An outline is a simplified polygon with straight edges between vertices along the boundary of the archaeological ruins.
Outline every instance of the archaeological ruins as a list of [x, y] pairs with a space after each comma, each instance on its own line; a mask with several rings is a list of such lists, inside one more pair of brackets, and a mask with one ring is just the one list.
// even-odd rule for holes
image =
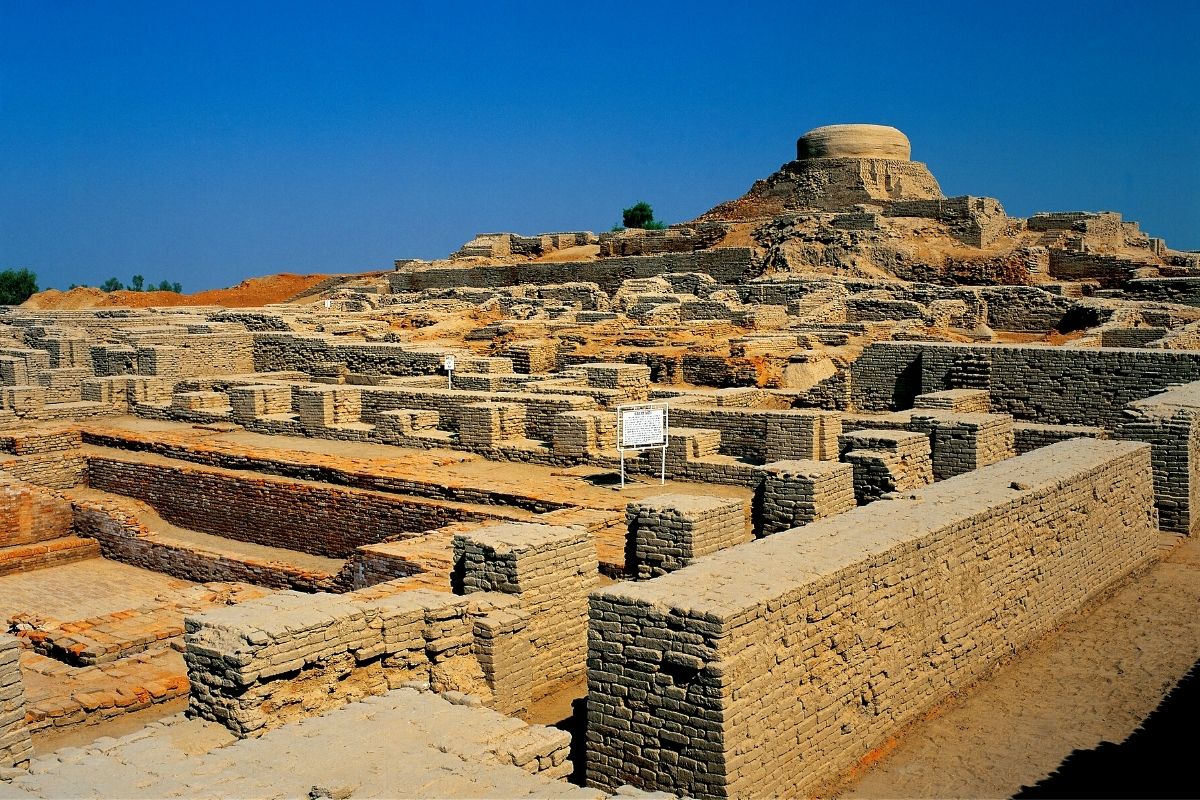
[[333, 276], [282, 302], [260, 307], [0, 308], [0, 594], [8, 630], [0, 645], [3, 798], [76, 796], [541, 797], [792, 797], [837, 795], [885, 746], [1183, 548], [1200, 528], [1200, 254], [1175, 250], [1118, 213], [1064, 211], [1013, 219], [993, 197], [947, 197], [900, 130], [878, 125], [828, 125], [799, 138], [794, 161], [693, 221], [658, 230], [478, 234], [443, 261], [398, 260], [389, 273]]

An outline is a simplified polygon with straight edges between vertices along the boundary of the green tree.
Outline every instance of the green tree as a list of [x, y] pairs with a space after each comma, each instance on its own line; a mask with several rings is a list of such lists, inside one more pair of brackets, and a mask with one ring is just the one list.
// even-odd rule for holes
[[139, 292], [144, 290], [144, 275], [136, 274], [132, 276], [130, 289], [133, 291], [137, 291]]
[[111, 277], [101, 284], [99, 288], [105, 292], [111, 292], [123, 290], [124, 286], [117, 278]]
[[654, 219], [654, 213], [652, 207], [644, 201], [640, 201], [629, 208], [623, 209], [623, 224], [625, 228], [629, 228], [649, 230], [662, 230], [666, 228], [665, 224]]
[[0, 272], [0, 305], [16, 305], [22, 303], [38, 291], [36, 274], [25, 268], [17, 270], [9, 269]]
[[173, 282], [171, 285], [171, 291], [178, 294], [182, 294], [182, 284], [179, 282]]

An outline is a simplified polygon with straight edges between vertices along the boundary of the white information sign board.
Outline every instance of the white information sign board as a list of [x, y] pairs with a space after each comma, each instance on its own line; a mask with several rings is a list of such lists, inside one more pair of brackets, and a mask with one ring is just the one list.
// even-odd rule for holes
[[452, 388], [452, 373], [455, 367], [455, 355], [446, 355], [444, 358], [444, 368], [447, 374], [448, 382], [448, 388]]
[[617, 406], [617, 444], [620, 456], [621, 472], [621, 487], [625, 486], [625, 452], [652, 449], [661, 449], [661, 468], [660, 481], [665, 484], [665, 466], [667, 443], [668, 419], [668, 407], [665, 401]]

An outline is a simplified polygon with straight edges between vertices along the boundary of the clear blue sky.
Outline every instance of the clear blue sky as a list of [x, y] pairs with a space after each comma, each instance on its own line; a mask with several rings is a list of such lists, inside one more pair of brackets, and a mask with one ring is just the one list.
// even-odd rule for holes
[[644, 198], [665, 222], [685, 221], [744, 190], [794, 156], [794, 139], [812, 127], [841, 121], [894, 124], [910, 135], [915, 159], [927, 162], [947, 193], [997, 196], [1012, 216], [1043, 210], [1118, 210], [1177, 248], [1200, 248], [1200, 2], [883, 2], [679, 3], [322, 3], [0, 0], [0, 267], [28, 266], [46, 286], [101, 282], [109, 276], [179, 280], [191, 291], [277, 271], [352, 271], [389, 267], [396, 257], [443, 257], [478, 231], [608, 230], [625, 206]]

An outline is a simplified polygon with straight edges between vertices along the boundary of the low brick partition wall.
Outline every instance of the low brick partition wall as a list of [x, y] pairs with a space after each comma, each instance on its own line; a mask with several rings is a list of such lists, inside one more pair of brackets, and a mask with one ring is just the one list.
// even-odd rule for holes
[[841, 460], [853, 465], [853, 481], [855, 497], [859, 504], [865, 504], [878, 499], [891, 492], [915, 489], [933, 482], [934, 478], [930, 441], [924, 433], [884, 429], [865, 429], [842, 434], [839, 438]]
[[505, 518], [504, 510], [477, 511], [455, 504], [354, 489], [330, 487], [282, 478], [266, 477], [180, 463], [163, 463], [152, 458], [130, 459], [107, 455], [88, 454], [88, 479], [90, 487], [141, 500], [154, 508], [165, 520], [181, 527], [263, 545], [284, 548], [334, 558], [348, 558], [357, 547], [419, 534], [456, 522]]
[[1019, 455], [1066, 440], [1077, 438], [1109, 439], [1108, 431], [1099, 427], [1070, 425], [1054, 425], [1023, 422], [1016, 422], [1013, 427], [1015, 452]]
[[1193, 536], [1200, 528], [1200, 515], [1194, 511], [1200, 504], [1200, 383], [1191, 383], [1130, 404], [1126, 409], [1126, 417], [1113, 431], [1114, 438], [1151, 443], [1156, 503], [1162, 529]]
[[26, 701], [19, 660], [21, 649], [18, 639], [9, 635], [0, 635], [0, 767], [28, 767], [32, 751], [29, 725], [26, 720]]
[[587, 592], [598, 583], [595, 545], [585, 529], [533, 524], [488, 526], [454, 538], [456, 580], [468, 589], [468, 595], [405, 586], [403, 580], [349, 593], [308, 595], [287, 591], [185, 618], [185, 659], [191, 684], [190, 713], [222, 724], [239, 736], [258, 736], [267, 729], [335, 708], [362, 697], [413, 684], [478, 696], [486, 705], [508, 713], [519, 713], [558, 681], [584, 673], [587, 648]]
[[454, 536], [455, 577], [460, 576], [467, 596], [480, 592], [498, 592], [518, 595], [517, 610], [528, 619], [525, 635], [531, 644], [528, 659], [533, 684], [527, 689], [535, 700], [539, 694], [553, 689], [553, 684], [583, 675], [587, 651], [587, 593], [599, 584], [597, 553], [593, 539], [584, 528], [518, 523], [507, 523], [480, 528]]
[[936, 480], [943, 480], [1015, 456], [1014, 421], [1010, 416], [986, 413], [966, 413], [914, 410], [908, 429], [925, 433], [930, 438], [933, 475]]
[[[265, 587], [313, 592], [341, 592], [356, 588], [357, 568], [363, 559], [351, 557], [337, 573], [317, 572], [279, 561], [265, 560], [219, 550], [158, 535], [139, 520], [136, 507], [131, 502], [105, 498], [103, 502], [77, 500], [74, 504], [75, 527], [79, 535], [95, 541], [101, 555], [111, 560], [197, 582], [245, 582]], [[399, 577], [402, 564], [378, 565], [371, 579], [376, 582]], [[392, 567], [392, 574], [381, 574], [386, 565]]]
[[766, 478], [762, 490], [761, 519], [762, 535], [770, 535], [856, 508], [854, 488], [854, 467], [850, 464], [830, 461], [786, 460], [765, 465]]
[[987, 391], [980, 389], [950, 389], [916, 396], [913, 403], [913, 408], [938, 409], [961, 413], [990, 413], [990, 399]]
[[725, 551], [658, 579], [604, 587], [590, 596], [588, 784], [612, 790], [624, 783], [699, 797], [802, 796], [818, 791], [905, 724], [982, 676], [999, 660], [1051, 630], [1104, 588], [1156, 558], [1158, 540], [1148, 446], [1138, 443], [1082, 440], [1061, 443], [911, 492], [911, 498], [882, 501]]
[[643, 580], [683, 568], [699, 557], [750, 541], [752, 537], [745, 503], [735, 499], [678, 494], [666, 494], [649, 497], [629, 504], [626, 512], [629, 554], [626, 559], [626, 570]]

